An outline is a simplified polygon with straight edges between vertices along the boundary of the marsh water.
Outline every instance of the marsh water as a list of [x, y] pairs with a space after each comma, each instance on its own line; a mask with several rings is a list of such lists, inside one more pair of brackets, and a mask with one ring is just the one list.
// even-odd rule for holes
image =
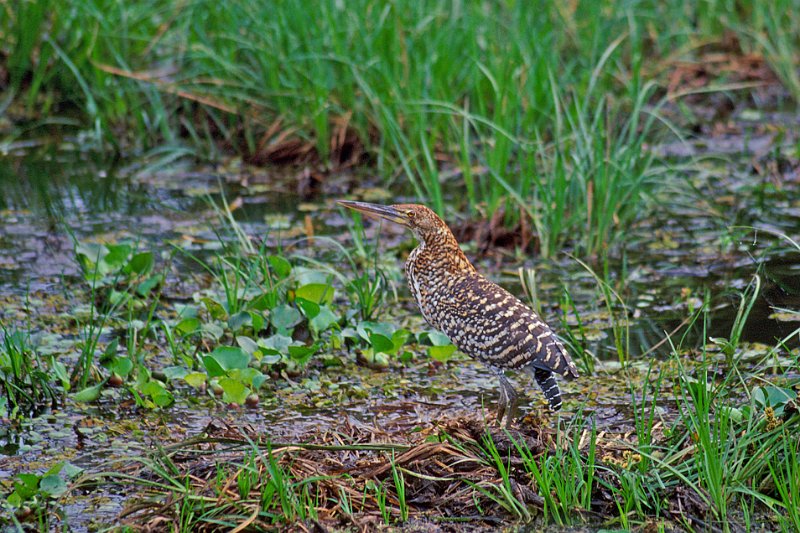
[[[618, 358], [614, 332], [626, 331], [625, 350], [637, 366], [669, 358], [675, 344], [688, 351], [730, 335], [741, 301], [740, 295], [758, 274], [762, 288], [741, 334], [744, 347], [759, 354], [782, 338], [790, 351], [798, 346], [796, 314], [785, 312], [800, 309], [800, 254], [786, 239], [800, 236], [800, 168], [781, 152], [794, 149], [793, 141], [757, 143], [743, 136], [659, 148], [678, 165], [692, 157], [696, 163], [652, 202], [652, 212], [625, 233], [625, 247], [589, 265], [597, 272], [607, 272], [607, 280], [625, 303], [612, 302], [613, 314], [605, 304], [595, 275], [566, 252], [547, 262], [532, 253], [499, 248], [481, 256], [466, 242], [466, 253], [493, 279], [522, 295], [518, 269], [535, 268], [538, 298], [543, 313], [557, 327], [580, 327], [586, 347], [598, 358], [596, 373], [608, 373], [603, 384], [580, 385], [601, 428], [624, 430], [630, 395], [623, 378], [614, 376]], [[7, 327], [28, 327], [43, 347], [67, 360], [75, 354], [80, 335], [65, 317], [79, 314], [86, 293], [74, 252], [75, 242], [133, 242], [171, 261], [162, 299], [185, 302], [203, 283], [203, 271], [190, 255], [211, 256], [219, 247], [219, 207], [227, 202], [246, 233], [292, 253], [330, 258], [322, 235], [352, 247], [351, 219], [334, 206], [333, 199], [353, 194], [388, 200], [390, 194], [356, 174], [330, 175], [323, 191], [306, 199], [297, 194], [295, 178], [303, 169], [253, 169], [232, 163], [223, 168], [180, 166], [150, 170], [137, 167], [135, 162], [112, 162], [67, 146], [48, 145], [14, 150], [0, 162], [0, 318]], [[6, 488], [18, 472], [42, 472], [55, 462], [66, 460], [88, 472], [115, 469], [115, 461], [146, 455], [156, 443], [199, 435], [214, 420], [245, 427], [287, 441], [320, 427], [336, 427], [342, 420], [398, 433], [468, 413], [486, 412], [496, 400], [496, 382], [479, 365], [463, 358], [433, 367], [425, 361], [392, 367], [397, 371], [376, 370], [355, 365], [311, 370], [265, 392], [257, 408], [231, 407], [202, 392], [183, 390], [171, 408], [142, 410], [120, 389], [89, 406], [72, 402], [47, 408], [16, 421], [3, 420], [0, 430], [0, 484]], [[100, 487], [88, 494], [74, 495], [65, 508], [65, 521], [79, 529], [114, 521], [128, 495]], [[414, 328], [423, 326], [396, 270], [387, 304], [401, 310], [392, 316]], [[367, 237], [389, 247], [411, 239], [396, 229], [367, 223]], [[711, 303], [706, 329], [685, 319], [708, 298]], [[414, 199], [410, 191], [393, 191], [394, 198]], [[523, 411], [536, 393], [526, 389]], [[567, 292], [575, 308], [562, 309]], [[385, 261], [398, 264], [402, 259], [388, 253]], [[331, 384], [343, 394], [331, 398]], [[567, 398], [579, 390], [567, 388]]]

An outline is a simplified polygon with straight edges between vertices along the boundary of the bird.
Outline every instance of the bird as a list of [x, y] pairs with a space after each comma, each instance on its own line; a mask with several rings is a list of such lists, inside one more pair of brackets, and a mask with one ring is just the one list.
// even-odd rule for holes
[[505, 289], [494, 283], [479, 273], [463, 252], [449, 227], [433, 210], [421, 204], [404, 204], [384, 205], [345, 200], [338, 200], [340, 205], [367, 215], [393, 222], [411, 230], [419, 243], [409, 255], [405, 263], [405, 272], [410, 290], [425, 320], [433, 327], [445, 334], [460, 351], [484, 364], [500, 381], [500, 395], [496, 421], [500, 425], [505, 415], [506, 427], [510, 427], [513, 420], [518, 394], [505, 374], [505, 370], [521, 370], [529, 374], [542, 390], [551, 411], [558, 411], [563, 404], [555, 373], [571, 380], [579, 377], [578, 370], [561, 341], [538, 314]]

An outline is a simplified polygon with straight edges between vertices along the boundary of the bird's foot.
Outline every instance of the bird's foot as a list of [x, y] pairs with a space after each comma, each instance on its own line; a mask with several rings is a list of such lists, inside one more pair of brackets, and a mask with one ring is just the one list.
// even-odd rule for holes
[[516, 405], [518, 396], [515, 390], [509, 381], [502, 373], [498, 373], [500, 380], [500, 396], [497, 417], [497, 424], [501, 426], [505, 414], [505, 428], [509, 430], [516, 417]]

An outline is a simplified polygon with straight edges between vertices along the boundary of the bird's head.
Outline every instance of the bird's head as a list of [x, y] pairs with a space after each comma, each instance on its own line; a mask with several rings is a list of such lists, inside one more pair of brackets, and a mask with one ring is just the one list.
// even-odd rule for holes
[[430, 237], [444, 232], [449, 234], [450, 230], [443, 221], [434, 211], [423, 205], [415, 204], [405, 204], [383, 205], [361, 202], [338, 200], [339, 204], [367, 215], [384, 219], [411, 229], [420, 240], [426, 240]]

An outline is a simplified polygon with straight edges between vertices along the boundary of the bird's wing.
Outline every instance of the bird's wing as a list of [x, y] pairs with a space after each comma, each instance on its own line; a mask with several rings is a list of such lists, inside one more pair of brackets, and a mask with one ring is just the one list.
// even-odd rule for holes
[[529, 365], [561, 374], [568, 378], [578, 377], [577, 369], [561, 343], [546, 323], [533, 311], [503, 288], [476, 274], [462, 279], [452, 284], [441, 296], [431, 312], [435, 314], [437, 325], [461, 351], [488, 364], [504, 368], [521, 368]]

